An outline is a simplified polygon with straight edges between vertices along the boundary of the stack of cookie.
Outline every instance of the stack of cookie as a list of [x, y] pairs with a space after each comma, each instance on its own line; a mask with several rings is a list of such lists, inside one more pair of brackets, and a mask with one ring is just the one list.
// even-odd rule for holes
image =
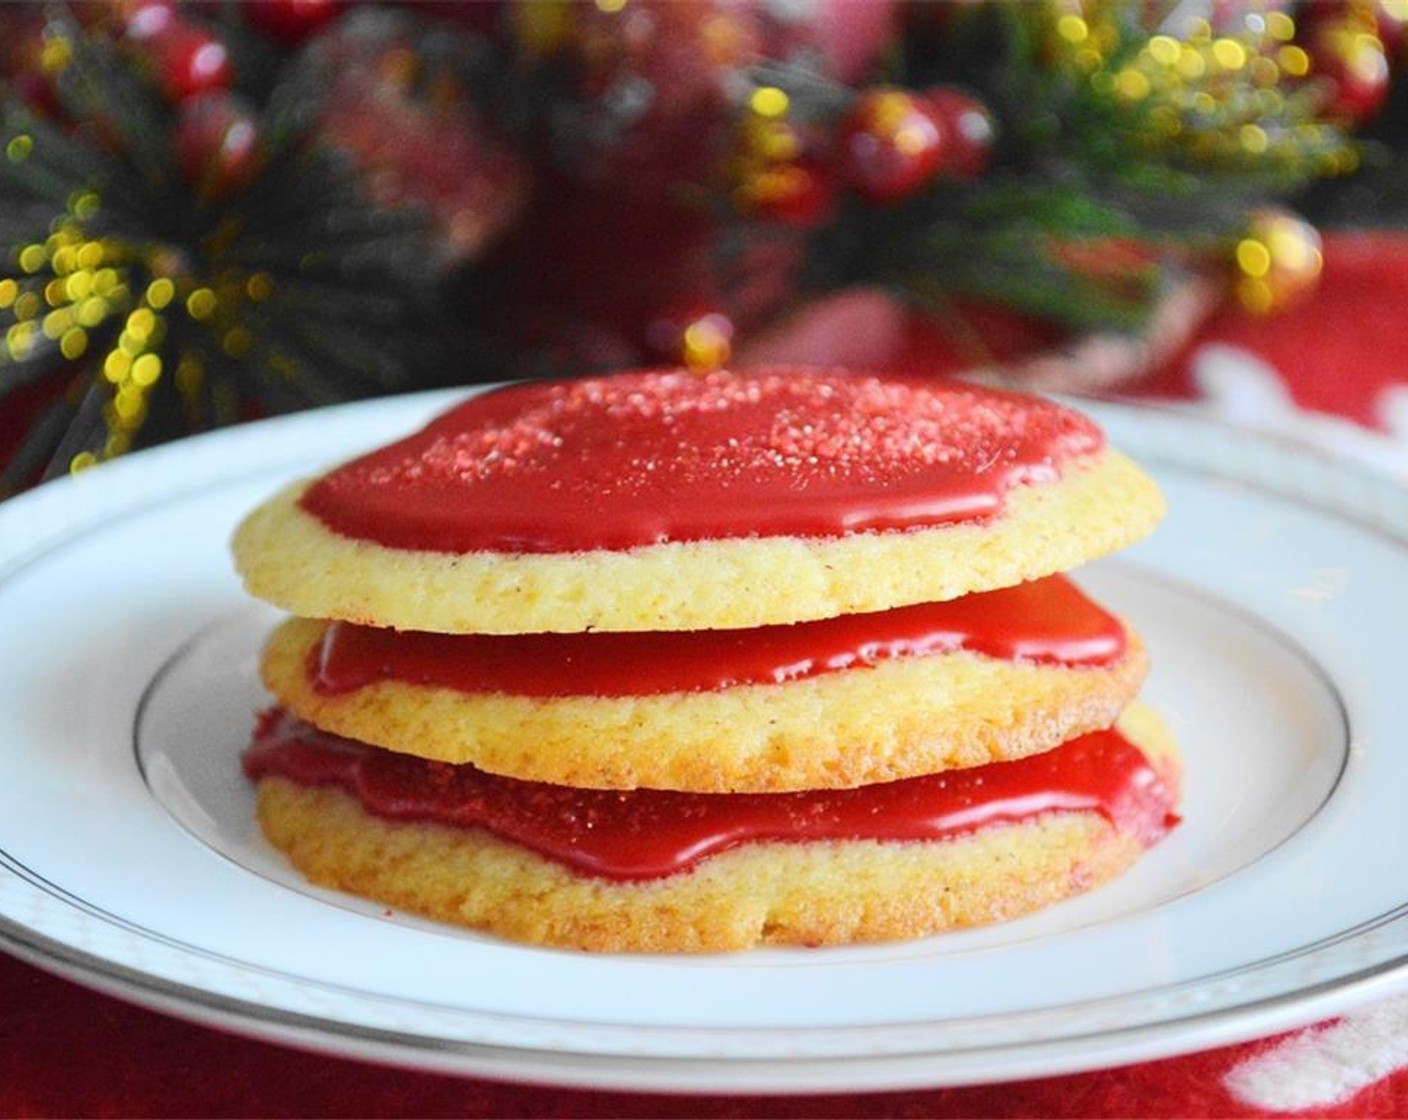
[[1139, 636], [1059, 574], [1148, 534], [1164, 509], [1155, 485], [1084, 416], [1047, 400], [954, 384], [778, 368], [750, 373], [656, 371], [504, 388], [476, 395], [411, 436], [274, 496], [240, 525], [233, 549], [249, 590], [294, 614], [267, 643], [261, 672], [275, 699], [245, 756], [264, 834], [313, 881], [519, 940], [599, 950], [690, 951], [912, 937], [1017, 915], [1101, 883], [1131, 865], [1172, 823], [1180, 763], [1157, 719], [1133, 702], [1147, 669]]

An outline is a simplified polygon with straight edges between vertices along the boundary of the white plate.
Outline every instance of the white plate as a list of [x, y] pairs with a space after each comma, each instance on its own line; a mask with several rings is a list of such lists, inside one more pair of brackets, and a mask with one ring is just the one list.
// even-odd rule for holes
[[1394, 863], [1408, 847], [1408, 740], [1402, 646], [1408, 630], [1408, 495], [1386, 482], [1302, 450], [1168, 413], [1090, 404], [1114, 441], [1142, 459], [1165, 487], [1173, 512], [1152, 540], [1081, 573], [1088, 587], [1138, 623], [1156, 663], [1145, 695], [1167, 715], [1186, 752], [1185, 823], [1129, 875], [1109, 887], [1009, 925], [902, 944], [687, 958], [595, 956], [527, 948], [413, 919], [304, 885], [258, 837], [236, 760], [261, 697], [252, 666], [272, 613], [243, 597], [226, 552], [236, 518], [284, 480], [410, 429], [450, 398], [424, 394], [275, 420], [176, 444], [35, 491], [0, 507], [0, 939], [15, 952], [77, 979], [202, 1021], [338, 1052], [444, 1070], [580, 1085], [721, 1092], [862, 1089], [953, 1084], [1087, 1069], [1198, 1049], [1294, 1026], [1403, 987], [1408, 973], [1408, 888]]

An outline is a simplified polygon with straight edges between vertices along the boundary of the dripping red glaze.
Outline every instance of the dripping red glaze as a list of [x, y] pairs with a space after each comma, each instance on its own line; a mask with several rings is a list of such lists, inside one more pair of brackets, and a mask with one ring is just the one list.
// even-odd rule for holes
[[752, 373], [651, 371], [574, 381], [527, 383], [477, 395], [438, 418], [421, 431], [332, 471], [312, 485], [299, 500], [303, 508], [342, 536], [415, 551], [553, 553], [756, 536], [834, 537], [857, 531], [904, 529], [993, 517], [1001, 512], [1008, 489], [1025, 483], [1054, 481], [1065, 461], [1101, 450], [1104, 438], [1092, 420], [1043, 399], [934, 380], [899, 380], [783, 369]]
[[426, 822], [461, 828], [481, 827], [585, 874], [619, 880], [653, 879], [684, 871], [709, 856], [747, 842], [864, 839], [891, 841], [941, 840], [998, 824], [1026, 821], [1052, 811], [1096, 811], [1147, 847], [1175, 825], [1174, 794], [1141, 753], [1116, 730], [1087, 734], [1051, 751], [1017, 761], [845, 790], [768, 794], [702, 794], [649, 790], [620, 791], [582, 790], [490, 775], [467, 765], [453, 766], [378, 749], [325, 733], [277, 708], [262, 714], [243, 765], [253, 781], [273, 774], [306, 786], [336, 786], [355, 796], [369, 813], [388, 820]]
[[382, 680], [450, 688], [470, 693], [496, 692], [541, 698], [561, 696], [638, 696], [721, 689], [738, 685], [775, 684], [895, 658], [960, 651], [1045, 664], [1092, 666], [1114, 663], [1126, 653], [1125, 628], [1063, 576], [1054, 576], [1009, 588], [932, 603], [799, 624], [721, 631], [499, 635], [450, 635], [399, 631], [332, 622], [310, 654], [308, 673], [317, 691], [339, 695]]

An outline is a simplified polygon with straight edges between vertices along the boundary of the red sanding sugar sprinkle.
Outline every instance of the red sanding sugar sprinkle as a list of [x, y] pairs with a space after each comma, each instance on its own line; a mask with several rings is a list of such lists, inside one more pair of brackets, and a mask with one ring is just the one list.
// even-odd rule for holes
[[402, 461], [389, 469], [427, 477], [487, 480], [523, 470], [548, 470], [563, 462], [616, 457], [601, 436], [617, 433], [629, 457], [615, 480], [623, 484], [657, 471], [745, 476], [783, 473], [795, 480], [816, 474], [860, 480], [945, 466], [960, 474], [979, 474], [1035, 440], [1047, 446], [1053, 461], [1098, 449], [1100, 437], [1090, 421], [1070, 411], [1033, 398], [950, 384], [887, 381], [872, 377], [770, 373], [752, 377], [722, 371], [703, 375], [680, 372], [632, 374], [557, 384], [507, 422], [472, 431], [446, 431], [416, 459]]
[[1062, 461], [1100, 451], [1104, 438], [1092, 421], [1049, 400], [954, 383], [773, 368], [752, 373], [649, 371], [570, 381], [523, 384], [481, 394], [445, 414], [421, 432], [332, 472], [309, 491], [303, 505], [339, 532], [413, 548], [517, 548], [530, 551], [777, 533], [823, 535], [988, 516], [1000, 509], [1002, 493], [1015, 484], [1054, 479]]

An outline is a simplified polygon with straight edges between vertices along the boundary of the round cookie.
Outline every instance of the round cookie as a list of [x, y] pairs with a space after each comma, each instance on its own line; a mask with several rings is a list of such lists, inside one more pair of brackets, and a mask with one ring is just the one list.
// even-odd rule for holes
[[1152, 530], [1165, 509], [1154, 483], [1081, 415], [1047, 400], [956, 384], [776, 370], [702, 375], [667, 371], [514, 386], [478, 395], [415, 434], [315, 480], [292, 485], [251, 513], [234, 535], [235, 560], [250, 592], [296, 614], [412, 630], [495, 633], [734, 628], [808, 620], [950, 598], [1063, 571], [1134, 542]]
[[259, 780], [258, 813], [265, 834], [311, 881], [415, 912], [525, 942], [599, 951], [670, 952], [736, 950], [766, 943], [816, 945], [916, 937], [1017, 916], [1097, 886], [1126, 870], [1167, 827], [1176, 798], [1180, 764], [1176, 749], [1155, 716], [1137, 707], [1121, 719], [1121, 730], [1152, 766], [1128, 781], [1123, 818], [1092, 809], [1058, 810], [941, 840], [768, 841], [740, 844], [666, 877], [624, 881], [584, 874], [483, 829], [387, 820], [370, 814], [342, 788], [299, 784], [272, 774]]
[[[263, 654], [261, 676], [281, 705], [320, 728], [383, 748], [523, 779], [589, 788], [630, 789], [641, 787], [705, 792], [772, 791], [847, 787], [1011, 759], [1047, 750], [1077, 735], [1108, 726], [1139, 690], [1148, 664], [1138, 636], [1075, 592], [1067, 591], [1048, 609], [1075, 614], [1082, 605], [1114, 631], [1101, 637], [1109, 658], [1086, 664], [1041, 663], [960, 650], [886, 657], [790, 680], [632, 695], [523, 695], [501, 690], [467, 691], [449, 684], [392, 678], [334, 690], [318, 687], [326, 622], [291, 618], [274, 632]], [[473, 644], [478, 657], [507, 666], [530, 664], [550, 656], [540, 635], [434, 637], [424, 658], [436, 673], [454, 659], [455, 647]], [[662, 643], [627, 634], [551, 636], [570, 652], [551, 651], [567, 666], [588, 661], [620, 666], [624, 679]], [[1036, 596], [1026, 586], [987, 595], [1014, 600], [1013, 611]], [[664, 635], [691, 648], [693, 635]], [[1027, 637], [1024, 648], [1039, 648], [1036, 637]]]

